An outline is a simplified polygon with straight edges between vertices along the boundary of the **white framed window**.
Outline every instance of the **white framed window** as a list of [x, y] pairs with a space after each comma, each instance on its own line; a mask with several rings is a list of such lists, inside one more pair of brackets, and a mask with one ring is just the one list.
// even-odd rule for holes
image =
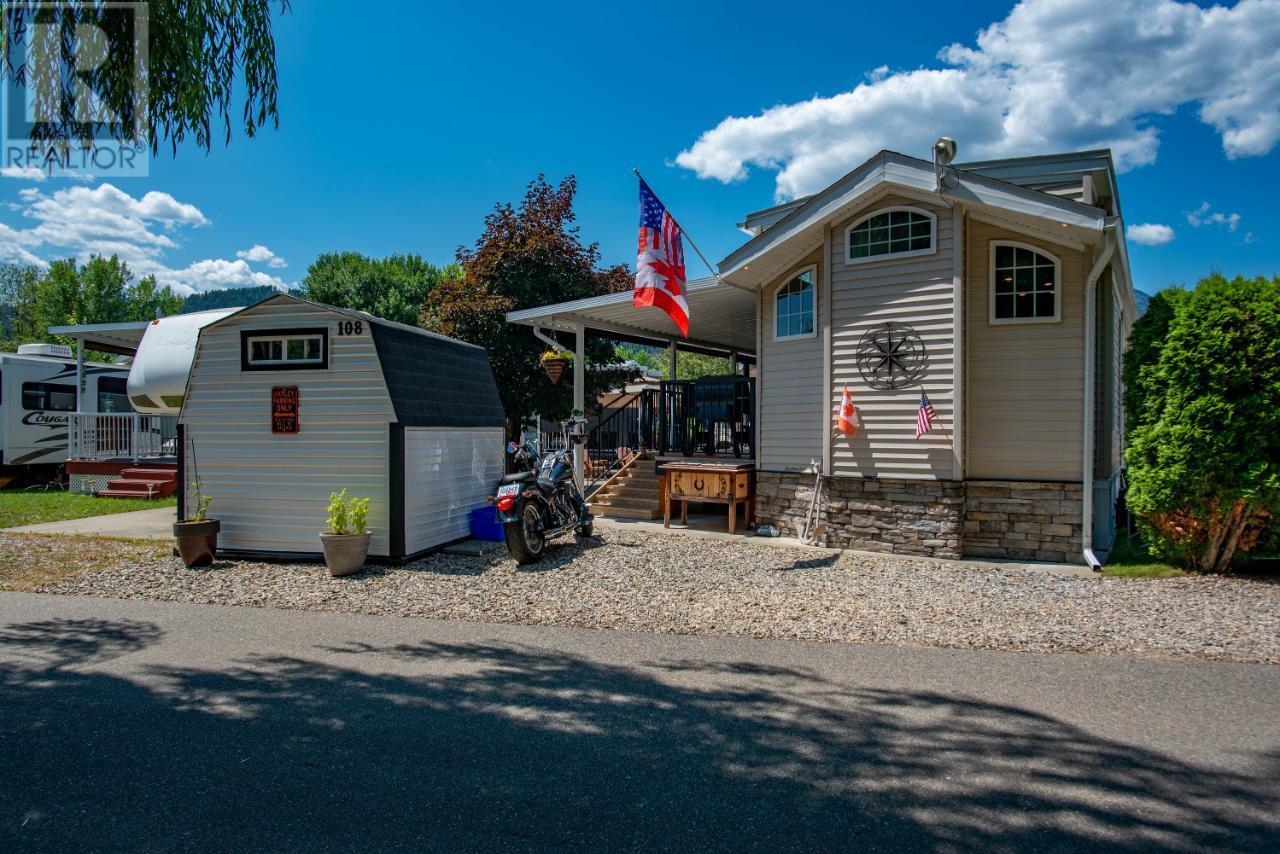
[[895, 206], [874, 211], [853, 223], [846, 231], [846, 263], [854, 264], [908, 256], [930, 254], [936, 251], [936, 216], [933, 212], [920, 208], [905, 206]]
[[989, 320], [991, 324], [1037, 323], [1058, 322], [1061, 318], [1061, 260], [1047, 251], [1028, 244], [1011, 241], [992, 241], [990, 248]]
[[816, 267], [812, 266], [797, 273], [778, 287], [774, 295], [774, 340], [793, 339], [813, 337], [816, 333], [815, 312], [815, 297]]
[[328, 335], [326, 329], [300, 329], [296, 330], [247, 330], [242, 332], [242, 370], [277, 370], [322, 369], [327, 367], [328, 359], [327, 347]]

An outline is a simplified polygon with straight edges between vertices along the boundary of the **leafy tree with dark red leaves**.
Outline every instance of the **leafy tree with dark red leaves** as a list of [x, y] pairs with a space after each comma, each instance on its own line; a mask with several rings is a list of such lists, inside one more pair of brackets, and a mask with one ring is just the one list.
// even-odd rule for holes
[[[456, 257], [464, 276], [439, 283], [429, 294], [419, 323], [425, 328], [486, 347], [507, 415], [507, 436], [513, 439], [538, 416], [560, 421], [572, 412], [572, 383], [552, 384], [540, 366], [540, 356], [547, 348], [527, 327], [505, 323], [505, 312], [620, 291], [631, 287], [631, 275], [623, 265], [598, 270], [600, 255], [597, 243], [584, 244], [572, 210], [577, 182], [572, 175], [553, 186], [541, 174], [530, 183], [520, 204], [499, 203], [485, 219], [485, 229], [473, 248], [460, 247]], [[612, 342], [589, 338], [586, 353], [588, 366], [586, 398], [591, 410], [597, 397], [621, 377], [598, 368], [612, 362]], [[565, 337], [563, 344], [570, 350], [573, 342]]]

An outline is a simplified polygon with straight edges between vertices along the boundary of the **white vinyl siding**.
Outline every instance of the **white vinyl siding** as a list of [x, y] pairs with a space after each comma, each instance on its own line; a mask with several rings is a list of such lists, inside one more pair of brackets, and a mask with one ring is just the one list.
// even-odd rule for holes
[[[1083, 390], [1083, 282], [1087, 271], [1083, 251], [1059, 247], [973, 219], [968, 224], [966, 295], [966, 475], [972, 479], [1081, 482]], [[1008, 240], [1035, 246], [1061, 259], [1060, 323], [991, 324], [989, 307], [991, 241]]]
[[408, 427], [405, 431], [405, 543], [407, 553], [411, 554], [469, 536], [469, 514], [472, 509], [485, 504], [503, 473], [504, 434], [501, 428], [471, 429], [416, 428]]
[[814, 328], [819, 331], [825, 321], [822, 315], [820, 247], [763, 292], [762, 351], [759, 363], [758, 384], [760, 419], [756, 429], [759, 447], [758, 466], [764, 471], [801, 471], [809, 469], [811, 461], [822, 458], [824, 417], [821, 406], [821, 391], [823, 379], [823, 340], [820, 334], [778, 340], [772, 334], [776, 326], [775, 307], [778, 288], [786, 286], [795, 275], [807, 269], [813, 270], [813, 292]]
[[[909, 204], [915, 209], [927, 211], [936, 218], [934, 250], [926, 254], [892, 255], [845, 263], [845, 245], [833, 240], [832, 291], [832, 384], [825, 409], [819, 415], [819, 429], [831, 429], [833, 414], [846, 384], [863, 425], [851, 438], [837, 432], [832, 441], [832, 471], [834, 475], [951, 480], [955, 475], [952, 446], [954, 406], [954, 236], [951, 210], [891, 198], [878, 200], [832, 230], [834, 234], [844, 234], [848, 225], [881, 208]], [[894, 390], [872, 389], [861, 377], [856, 361], [857, 346], [869, 328], [888, 322], [902, 324], [918, 333], [928, 354], [928, 367], [920, 383]], [[937, 413], [931, 432], [916, 442], [915, 429], [922, 389], [927, 393]]]
[[[370, 498], [371, 555], [389, 555], [389, 425], [395, 418], [368, 323], [359, 335], [338, 335], [337, 322], [345, 316], [318, 307], [279, 301], [258, 306], [202, 331], [180, 419], [187, 437], [185, 472], [187, 483], [199, 476], [204, 492], [214, 498], [209, 514], [222, 520], [218, 547], [230, 550], [318, 553], [329, 493], [345, 487], [351, 495]], [[241, 330], [315, 328], [329, 327], [329, 365], [327, 369], [282, 371], [241, 370]], [[295, 435], [271, 434], [271, 388], [277, 385], [299, 387], [300, 431]]]

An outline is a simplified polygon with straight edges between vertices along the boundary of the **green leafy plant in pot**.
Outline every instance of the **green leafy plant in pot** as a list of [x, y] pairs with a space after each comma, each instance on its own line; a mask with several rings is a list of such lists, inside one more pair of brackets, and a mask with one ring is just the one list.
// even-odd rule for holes
[[371, 534], [366, 525], [369, 509], [369, 498], [356, 498], [349, 496], [345, 489], [330, 494], [326, 521], [327, 529], [320, 534], [326, 564], [332, 576], [338, 577], [354, 574], [363, 568], [368, 552]]
[[220, 520], [208, 518], [208, 510], [213, 501], [211, 496], [203, 494], [199, 481], [192, 481], [191, 490], [194, 497], [194, 511], [184, 519], [174, 523], [173, 528], [179, 554], [185, 565], [189, 567], [212, 565], [216, 551]]

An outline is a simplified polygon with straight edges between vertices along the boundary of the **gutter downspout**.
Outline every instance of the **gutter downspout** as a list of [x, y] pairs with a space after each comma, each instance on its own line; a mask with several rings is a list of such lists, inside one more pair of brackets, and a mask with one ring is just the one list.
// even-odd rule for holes
[[1082, 472], [1082, 554], [1088, 566], [1095, 571], [1101, 571], [1102, 565], [1092, 549], [1094, 445], [1094, 429], [1096, 353], [1096, 284], [1116, 252], [1115, 223], [1108, 223], [1104, 228], [1104, 248], [1090, 270], [1085, 283], [1085, 319], [1083, 459]]

